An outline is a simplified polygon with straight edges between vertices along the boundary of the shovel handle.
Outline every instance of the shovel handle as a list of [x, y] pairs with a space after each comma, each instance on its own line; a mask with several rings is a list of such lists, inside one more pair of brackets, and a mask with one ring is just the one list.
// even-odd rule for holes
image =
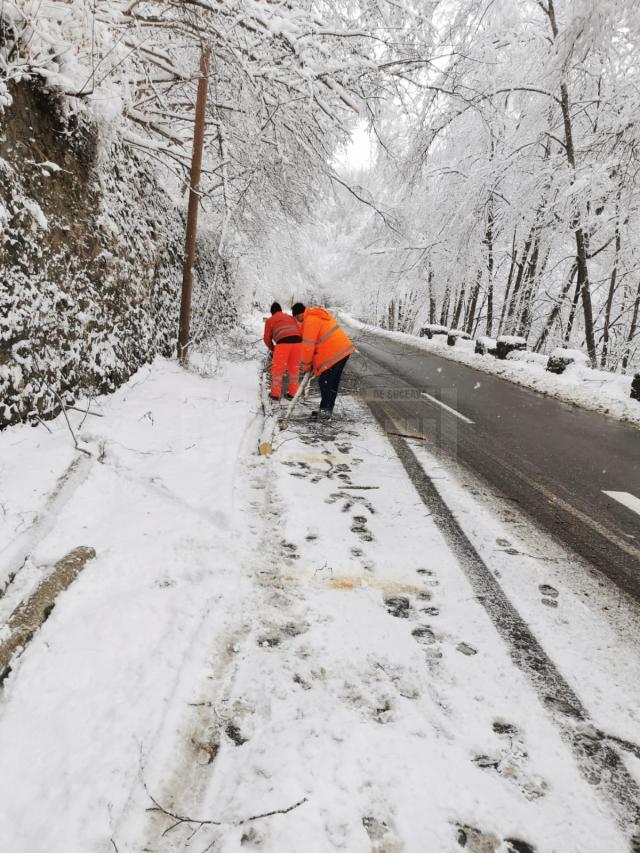
[[304, 376], [295, 394], [288, 407], [284, 418], [282, 421], [280, 429], [285, 430], [288, 426], [288, 421], [299, 399], [304, 393], [311, 380], [311, 371], [308, 371]]

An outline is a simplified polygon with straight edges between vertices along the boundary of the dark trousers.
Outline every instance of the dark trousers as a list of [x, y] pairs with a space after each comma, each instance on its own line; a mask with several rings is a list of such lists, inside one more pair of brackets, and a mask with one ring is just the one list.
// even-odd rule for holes
[[334, 407], [343, 370], [349, 357], [348, 355], [319, 375], [318, 379], [321, 395], [320, 409], [332, 412]]

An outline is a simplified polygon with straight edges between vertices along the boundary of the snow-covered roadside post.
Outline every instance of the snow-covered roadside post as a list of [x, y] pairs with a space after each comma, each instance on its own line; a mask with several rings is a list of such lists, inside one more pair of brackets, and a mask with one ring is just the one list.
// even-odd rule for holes
[[198, 85], [191, 171], [185, 245], [185, 252], [178, 341], [178, 357], [182, 365], [186, 363], [189, 345], [193, 270], [195, 259], [200, 182], [206, 117], [206, 108], [208, 84], [208, 76], [211, 48], [205, 44], [202, 49], [200, 64], [200, 76]]

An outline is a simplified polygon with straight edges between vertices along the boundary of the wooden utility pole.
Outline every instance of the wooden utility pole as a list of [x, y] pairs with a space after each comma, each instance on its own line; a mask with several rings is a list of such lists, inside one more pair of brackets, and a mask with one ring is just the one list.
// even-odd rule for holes
[[178, 343], [178, 358], [182, 364], [187, 362], [190, 332], [193, 268], [195, 261], [198, 211], [200, 194], [200, 183], [206, 116], [209, 65], [211, 53], [210, 47], [203, 46], [200, 63], [200, 76], [198, 85], [189, 196], [184, 264]]

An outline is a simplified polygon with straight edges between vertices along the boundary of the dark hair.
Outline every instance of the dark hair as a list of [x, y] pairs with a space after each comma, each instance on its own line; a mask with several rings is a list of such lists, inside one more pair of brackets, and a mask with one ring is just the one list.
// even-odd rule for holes
[[291, 312], [292, 310], [292, 315], [295, 316], [299, 314], [302, 314], [305, 310], [305, 305], [300, 302], [296, 302], [292, 307]]
[[270, 309], [272, 315], [283, 310], [279, 302], [273, 302]]

